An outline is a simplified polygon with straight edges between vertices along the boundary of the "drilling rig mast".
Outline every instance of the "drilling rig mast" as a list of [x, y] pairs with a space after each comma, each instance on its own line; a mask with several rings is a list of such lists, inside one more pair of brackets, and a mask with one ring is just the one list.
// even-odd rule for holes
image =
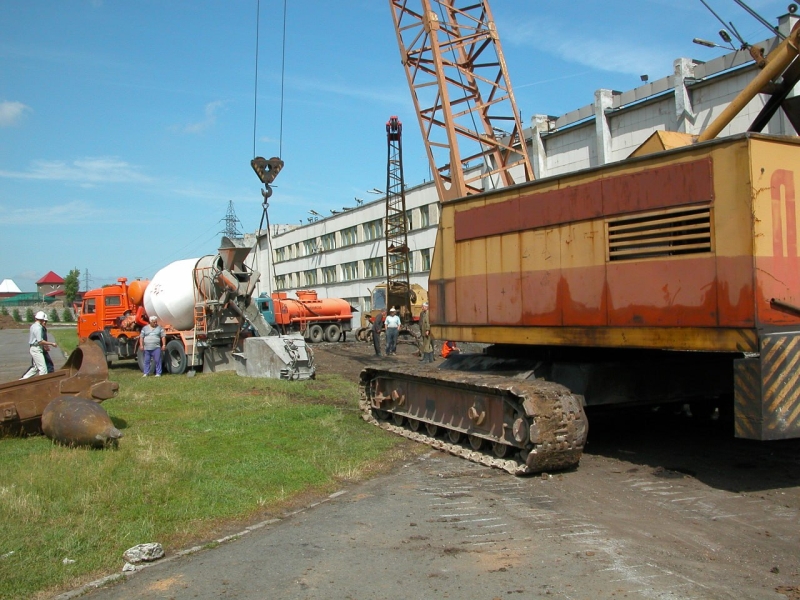
[[412, 317], [409, 272], [409, 251], [407, 237], [408, 224], [407, 219], [403, 171], [402, 146], [402, 125], [397, 116], [391, 116], [386, 125], [388, 154], [387, 163], [386, 214], [385, 230], [388, 298], [395, 302], [400, 302], [399, 313], [404, 325], [410, 323]]

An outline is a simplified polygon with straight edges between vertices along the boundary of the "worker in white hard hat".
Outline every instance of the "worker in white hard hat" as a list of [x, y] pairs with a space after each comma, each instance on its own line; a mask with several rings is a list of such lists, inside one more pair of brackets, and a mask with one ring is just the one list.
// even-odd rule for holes
[[401, 325], [401, 320], [395, 308], [391, 307], [388, 315], [385, 320], [386, 332], [386, 355], [388, 356], [396, 354], [396, 347], [399, 334], [399, 329]]
[[51, 342], [46, 339], [46, 331], [45, 327], [48, 317], [44, 311], [38, 311], [34, 317], [35, 321], [31, 326], [29, 332], [29, 349], [33, 362], [32, 367], [25, 373], [21, 379], [29, 378], [35, 375], [42, 375], [47, 374], [48, 370], [45, 354], [51, 347], [57, 347], [56, 342]]

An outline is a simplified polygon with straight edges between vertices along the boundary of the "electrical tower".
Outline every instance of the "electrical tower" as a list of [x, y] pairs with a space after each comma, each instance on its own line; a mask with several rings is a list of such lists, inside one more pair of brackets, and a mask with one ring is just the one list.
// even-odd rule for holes
[[220, 233], [231, 239], [236, 238], [242, 238], [243, 234], [240, 230], [241, 223], [237, 217], [234, 210], [233, 201], [229, 201], [226, 215], [224, 219], [225, 223], [225, 229]]
[[404, 324], [412, 320], [409, 272], [409, 251], [407, 237], [407, 223], [402, 154], [402, 125], [397, 116], [391, 116], [386, 125], [388, 153], [386, 199], [386, 218], [385, 229], [387, 272], [387, 306], [398, 304], [401, 319]]

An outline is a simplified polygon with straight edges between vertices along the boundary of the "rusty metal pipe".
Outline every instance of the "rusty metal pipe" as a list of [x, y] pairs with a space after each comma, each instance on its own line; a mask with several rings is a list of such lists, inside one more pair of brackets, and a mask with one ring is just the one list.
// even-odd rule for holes
[[725, 109], [697, 138], [697, 142], [707, 141], [715, 138], [768, 83], [780, 75], [800, 53], [798, 46], [798, 38], [800, 34], [800, 22], [793, 27], [789, 36], [778, 45], [766, 58], [764, 67], [760, 72], [734, 99]]
[[800, 315], [800, 307], [782, 301], [771, 297], [770, 302], [770, 307], [776, 310], [789, 313], [795, 315]]

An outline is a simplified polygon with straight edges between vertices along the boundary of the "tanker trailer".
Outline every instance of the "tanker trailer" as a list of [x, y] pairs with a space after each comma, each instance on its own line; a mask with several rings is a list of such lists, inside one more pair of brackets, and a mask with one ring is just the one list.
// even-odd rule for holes
[[257, 300], [259, 309], [267, 322], [278, 329], [282, 334], [301, 333], [306, 341], [313, 343], [338, 341], [342, 332], [352, 331], [352, 313], [358, 311], [345, 300], [340, 298], [319, 299], [316, 290], [301, 290], [296, 292], [297, 298], [289, 298], [285, 292], [273, 293], [270, 297], [263, 293]]
[[[230, 239], [223, 237], [218, 254], [173, 262], [156, 273], [145, 290], [143, 301], [147, 315], [158, 317], [167, 334], [165, 363], [169, 373], [180, 374], [188, 368], [202, 367], [205, 372], [239, 369], [234, 358], [246, 363], [248, 357], [244, 342], [246, 338], [270, 336], [273, 330], [250, 299], [260, 274], [242, 263], [250, 248], [236, 246]], [[278, 369], [280, 378], [306, 379], [314, 376], [313, 358], [300, 337], [271, 336], [275, 338], [268, 343], [270, 354], [277, 351], [286, 367]], [[248, 368], [247, 375], [258, 375]]]

